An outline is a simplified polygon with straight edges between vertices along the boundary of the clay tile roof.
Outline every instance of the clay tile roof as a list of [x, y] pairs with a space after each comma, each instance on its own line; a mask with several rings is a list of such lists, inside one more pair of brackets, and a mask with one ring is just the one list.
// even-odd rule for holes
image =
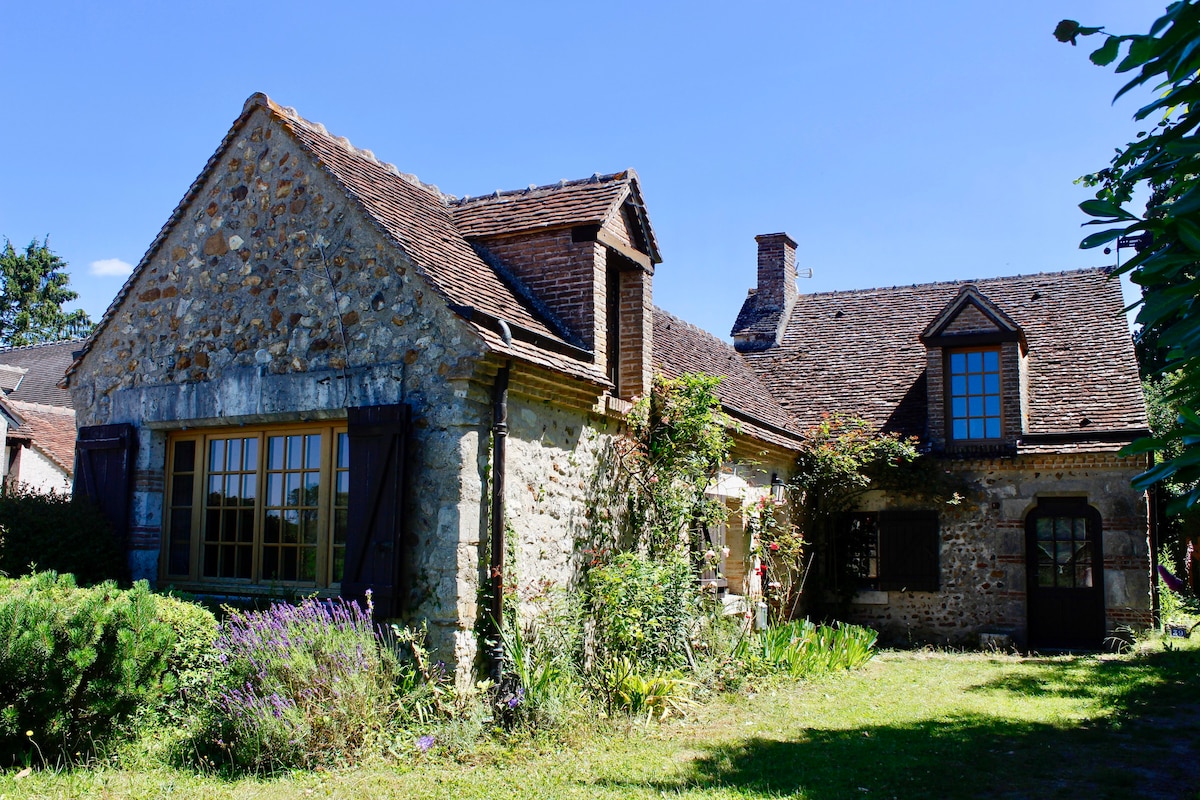
[[81, 350], [84, 340], [67, 340], [0, 350], [0, 365], [27, 370], [16, 389], [6, 394], [9, 400], [68, 408], [72, 408], [71, 393], [58, 387], [73, 359], [73, 352]]
[[723, 407], [747, 432], [769, 442], [787, 447], [796, 447], [802, 435], [793, 417], [780, 405], [732, 346], [709, 333], [659, 308], [654, 308], [653, 361], [655, 370], [669, 378], [676, 378], [685, 373], [706, 373], [723, 377], [716, 391]]
[[817, 423], [822, 412], [841, 411], [858, 414], [885, 429], [923, 436], [926, 416], [925, 350], [919, 335], [967, 283], [971, 283], [1023, 330], [1028, 348], [1028, 425], [1030, 434], [1130, 433], [1129, 439], [1146, 428], [1146, 413], [1119, 281], [1102, 268], [1021, 276], [803, 295], [796, 300], [780, 346], [744, 355], [757, 374], [804, 427]]
[[595, 175], [589, 179], [562, 182], [523, 190], [502, 192], [453, 201], [451, 205], [455, 223], [463, 236], [482, 237], [543, 229], [603, 223], [613, 208], [624, 200], [630, 191], [630, 171], [606, 175]]
[[75, 415], [73, 410], [59, 406], [51, 406], [34, 403], [10, 401], [9, 406], [21, 417], [21, 424], [14, 429], [10, 429], [9, 436], [28, 437], [32, 445], [46, 455], [69, 475], [73, 475], [76, 437]]
[[[293, 109], [281, 107], [259, 92], [246, 101], [243, 111], [106, 311], [89, 340], [80, 347], [82, 358], [101, 329], [113, 318], [145, 265], [150, 261], [251, 115], [261, 108], [295, 138], [395, 244], [408, 256], [416, 268], [455, 310], [474, 309], [489, 317], [503, 320], [531, 340], [506, 342], [482, 324], [468, 320], [491, 349], [599, 384], [607, 384], [607, 379], [586, 354], [578, 351], [565, 332], [542, 312], [519, 280], [503, 271], [502, 266], [486, 263], [453, 224], [449, 205], [454, 198], [380, 160], [372, 152], [354, 147], [347, 139], [330, 135], [324, 126], [301, 118]], [[77, 359], [67, 371], [69, 375], [79, 363]]]

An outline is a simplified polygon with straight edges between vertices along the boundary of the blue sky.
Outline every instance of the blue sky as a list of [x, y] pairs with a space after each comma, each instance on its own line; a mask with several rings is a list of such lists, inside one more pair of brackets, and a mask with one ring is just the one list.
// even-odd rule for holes
[[270, 3], [24, 3], [8, 0], [0, 58], [0, 90], [7, 113], [0, 131], [0, 234], [19, 246], [49, 233], [51, 247], [66, 260], [83, 308], [98, 319], [123, 282], [122, 265], [135, 265], [252, 93], [259, 91], [456, 196], [636, 168], [664, 258], [654, 281], [657, 304], [725, 337], [755, 274], [755, 234], [787, 230], [799, 243], [798, 265], [814, 270], [800, 291], [820, 291], [1057, 270], [1112, 263], [1114, 257], [1077, 249], [1085, 219], [1076, 206], [1090, 194], [1073, 179], [1102, 167], [1138, 129], [1129, 117], [1145, 95], [1110, 105], [1120, 77], [1089, 64], [1090, 40], [1072, 49], [1050, 35], [1059, 18], [1072, 18], [1122, 33], [1146, 31], [1166, 2], [1015, 0], [1002, 4], [952, 0], [758, 3]]

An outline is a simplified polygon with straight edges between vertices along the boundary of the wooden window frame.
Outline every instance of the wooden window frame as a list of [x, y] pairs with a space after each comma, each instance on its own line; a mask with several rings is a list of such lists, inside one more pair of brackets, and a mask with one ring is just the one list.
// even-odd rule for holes
[[[342, 442], [348, 448], [347, 422], [337, 421], [193, 429], [171, 432], [168, 436], [166, 451], [163, 526], [159, 573], [162, 583], [201, 588], [237, 589], [251, 594], [287, 588], [337, 592], [341, 582], [332, 580], [334, 551], [346, 545], [335, 541], [336, 512], [346, 508], [337, 504], [337, 481], [339, 472], [348, 473], [348, 450], [342, 467], [337, 463], [339, 436], [347, 436]], [[284, 580], [262, 576], [267, 497], [268, 438], [280, 436], [301, 436], [320, 435], [320, 453], [318, 470], [317, 535], [314, 579]], [[209, 463], [211, 442], [220, 439], [258, 439], [255, 472], [255, 492], [253, 511], [252, 564], [249, 578], [204, 576], [206, 510], [210, 473], [225, 470], [213, 470]], [[188, 573], [171, 571], [171, 548], [176, 511], [190, 511], [188, 538]], [[184, 442], [195, 443], [193, 470], [176, 469], [176, 449]], [[175, 502], [176, 480], [192, 476], [190, 505]]]
[[[944, 369], [943, 392], [945, 413], [946, 441], [952, 445], [967, 444], [992, 443], [1003, 441], [1007, 425], [1004, 398], [1004, 384], [1005, 370], [1003, 349], [1000, 344], [966, 347], [944, 348]], [[968, 356], [972, 353], [995, 353], [997, 360], [996, 371], [998, 387], [996, 394], [986, 393], [977, 396], [983, 397], [986, 406], [986, 397], [997, 396], [999, 410], [997, 415], [984, 414], [983, 418], [986, 430], [986, 420], [993, 416], [998, 418], [999, 430], [997, 436], [969, 437], [959, 438], [954, 435], [954, 423], [956, 419], [953, 407], [955, 396], [952, 390], [952, 383], [954, 376], [951, 366], [953, 357], [957, 355]], [[968, 394], [965, 398], [969, 401], [972, 395]], [[971, 420], [970, 414], [964, 419]], [[990, 374], [989, 370], [980, 374]]]

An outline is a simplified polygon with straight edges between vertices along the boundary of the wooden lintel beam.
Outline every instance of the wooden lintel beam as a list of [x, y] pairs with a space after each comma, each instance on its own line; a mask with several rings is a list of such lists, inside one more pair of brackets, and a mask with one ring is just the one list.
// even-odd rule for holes
[[653, 265], [649, 255], [637, 250], [622, 242], [614, 234], [601, 227], [596, 234], [596, 240], [638, 265], [647, 273], [653, 273]]

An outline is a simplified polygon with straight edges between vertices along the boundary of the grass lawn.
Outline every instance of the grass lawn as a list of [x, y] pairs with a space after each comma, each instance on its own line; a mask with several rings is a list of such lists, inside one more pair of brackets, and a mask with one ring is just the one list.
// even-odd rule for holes
[[555, 740], [484, 746], [467, 762], [452, 762], [430, 754], [401, 765], [382, 764], [328, 773], [301, 773], [266, 779], [226, 779], [156, 766], [139, 769], [105, 766], [15, 779], [13, 771], [0, 777], [0, 798], [59, 797], [122, 798], [305, 798], [309, 797], [548, 798], [700, 797], [707, 798], [1084, 798], [1200, 798], [1200, 649], [1167, 652], [1154, 643], [1138, 656], [1021, 657], [919, 651], [882, 653], [862, 670], [802, 685], [787, 685], [706, 705], [686, 721], [647, 727], [627, 724], [577, 731]]

